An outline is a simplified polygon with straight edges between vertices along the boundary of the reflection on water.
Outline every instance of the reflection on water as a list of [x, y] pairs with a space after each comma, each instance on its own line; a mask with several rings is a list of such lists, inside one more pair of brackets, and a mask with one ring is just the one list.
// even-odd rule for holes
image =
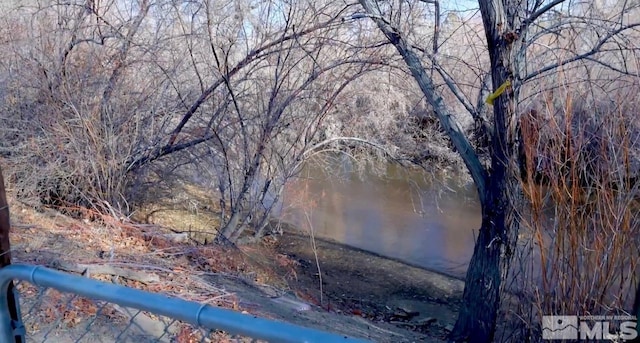
[[284, 198], [284, 219], [308, 230], [310, 222], [316, 236], [330, 238], [349, 245], [389, 257], [396, 258], [421, 267], [459, 276], [463, 276], [473, 251], [474, 234], [480, 226], [481, 219], [479, 203], [473, 185], [461, 186], [459, 181], [446, 181], [427, 173], [415, 171], [408, 172], [394, 166], [389, 166], [385, 177], [369, 175], [359, 178], [349, 171], [341, 177], [329, 176], [322, 172], [322, 168], [307, 168], [298, 179], [290, 184]]
[[[425, 268], [463, 277], [473, 252], [474, 236], [481, 224], [481, 211], [473, 185], [460, 186], [461, 182], [451, 181], [426, 173], [405, 171], [389, 165], [385, 178], [369, 175], [359, 178], [349, 170], [339, 176], [324, 174], [323, 168], [307, 168], [300, 179], [291, 183], [285, 193], [283, 218], [304, 229], [312, 228], [317, 236], [331, 238], [346, 244]], [[628, 254], [615, 250], [614, 239], [620, 236], [615, 222], [602, 226], [599, 215], [587, 215], [580, 237], [565, 234], [570, 230], [575, 230], [572, 223], [558, 214], [558, 208], [549, 197], [538, 219], [540, 230], [537, 237], [530, 232], [531, 213], [524, 210], [518, 247], [512, 266], [511, 280], [505, 285], [509, 290], [525, 296], [538, 296], [541, 289], [548, 294], [546, 302], [550, 307], [556, 299], [571, 299], [578, 304], [595, 299], [600, 303], [619, 304], [630, 307], [633, 300], [635, 276], [637, 272], [637, 243], [630, 241], [621, 249], [630, 249]], [[621, 256], [610, 265], [602, 262], [602, 256]], [[629, 230], [635, 230], [638, 224], [636, 215], [629, 224]], [[540, 245], [544, 246], [544, 260], [540, 251]], [[589, 283], [591, 288], [575, 287]], [[623, 210], [624, 203], [616, 205]], [[543, 272], [546, 280], [543, 284]]]

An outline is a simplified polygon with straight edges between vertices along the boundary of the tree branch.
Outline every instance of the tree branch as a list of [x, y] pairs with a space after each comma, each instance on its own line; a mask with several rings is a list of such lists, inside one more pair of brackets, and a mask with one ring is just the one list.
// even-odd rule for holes
[[444, 103], [442, 96], [438, 93], [432, 80], [426, 73], [418, 56], [393, 26], [383, 19], [379, 10], [371, 0], [360, 0], [361, 4], [380, 29], [395, 47], [408, 65], [413, 76], [417, 82], [430, 105], [431, 105], [443, 128], [451, 140], [463, 160], [475, 183], [481, 203], [484, 203], [485, 199], [487, 178], [487, 172], [478, 157], [469, 140], [462, 131], [458, 123], [454, 118]]
[[527, 29], [536, 19], [550, 10], [554, 7], [566, 1], [567, 0], [554, 0], [536, 11], [523, 21], [518, 30], [520, 33]]
[[249, 52], [239, 63], [209, 86], [183, 115], [182, 119], [171, 134], [169, 141], [167, 145], [173, 144], [181, 131], [195, 113], [214, 91], [227, 80], [248, 65], [259, 58], [264, 56], [262, 53], [285, 42], [308, 34], [326, 27], [337, 20], [336, 18], [332, 18], [327, 21], [321, 23], [310, 28], [284, 36]]
[[580, 60], [587, 59], [596, 54], [602, 51], [601, 48], [611, 39], [622, 32], [636, 27], [640, 27], [640, 23], [636, 23], [625, 26], [619, 28], [610, 32], [599, 41], [590, 51], [571, 57], [559, 62], [548, 65], [533, 72], [525, 76], [521, 81], [523, 83], [538, 76], [542, 74], [560, 67]]

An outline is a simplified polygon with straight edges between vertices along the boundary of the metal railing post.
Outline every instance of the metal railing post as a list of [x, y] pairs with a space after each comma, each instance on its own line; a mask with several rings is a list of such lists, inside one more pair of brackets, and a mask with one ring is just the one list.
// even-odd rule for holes
[[9, 311], [8, 297], [7, 296], [8, 293], [6, 289], [0, 289], [0, 341], [5, 342], [12, 342], [16, 340], [13, 335], [12, 320], [11, 315]]

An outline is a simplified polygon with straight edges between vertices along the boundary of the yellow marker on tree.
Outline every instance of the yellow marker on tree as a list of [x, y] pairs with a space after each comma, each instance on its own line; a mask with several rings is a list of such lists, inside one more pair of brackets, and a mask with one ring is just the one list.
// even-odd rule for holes
[[497, 90], [488, 96], [485, 102], [490, 105], [493, 105], [494, 101], [502, 94], [504, 93], [507, 88], [511, 86], [511, 82], [508, 78]]

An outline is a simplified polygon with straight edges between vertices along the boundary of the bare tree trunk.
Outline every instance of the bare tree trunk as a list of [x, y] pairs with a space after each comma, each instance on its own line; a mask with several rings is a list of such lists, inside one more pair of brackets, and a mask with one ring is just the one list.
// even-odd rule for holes
[[[519, 222], [516, 214], [520, 189], [517, 173], [518, 172], [513, 128], [510, 122], [514, 120], [515, 106], [512, 94], [504, 94], [494, 104], [494, 132], [491, 151], [491, 172], [487, 185], [487, 192], [482, 203], [482, 223], [466, 276], [463, 303], [454, 329], [451, 336], [451, 341], [491, 342], [494, 337], [503, 284], [509, 270], [519, 231]], [[495, 67], [493, 75], [494, 80], [503, 80], [494, 83], [494, 90], [505, 82], [509, 76], [505, 68]]]
[[517, 193], [518, 179], [511, 167], [516, 150], [513, 145], [516, 130], [514, 118], [515, 110], [515, 97], [509, 86], [513, 76], [512, 53], [513, 43], [519, 38], [510, 36], [507, 30], [517, 24], [512, 22], [507, 25], [507, 13], [501, 1], [497, 0], [480, 1], [480, 5], [491, 59], [491, 73], [494, 91], [500, 88], [506, 91], [497, 94], [494, 103], [494, 123], [491, 150], [491, 171], [485, 170], [469, 141], [453, 118], [418, 57], [396, 28], [384, 20], [377, 6], [370, 0], [359, 0], [362, 5], [403, 58], [445, 131], [451, 139], [475, 182], [482, 209], [483, 220], [466, 277], [462, 308], [451, 337], [452, 341], [491, 342], [494, 336], [503, 280], [507, 274], [517, 235], [518, 223], [510, 196]]
[[[9, 235], [10, 231], [10, 214], [5, 190], [4, 181], [1, 168], [0, 169], [0, 268], [5, 267], [11, 264], [10, 241]], [[18, 305], [17, 300], [14, 294], [14, 285], [12, 281], [9, 285], [6, 296], [7, 303], [2, 305], [8, 306], [9, 311], [13, 325], [17, 324], [21, 318], [18, 318]], [[22, 342], [21, 336], [15, 336], [15, 342], [19, 343]]]
[[[517, 198], [520, 192], [517, 170], [517, 151], [515, 140], [517, 123], [515, 98], [510, 85], [513, 79], [515, 70], [513, 52], [518, 50], [520, 44], [518, 34], [514, 32], [520, 25], [518, 17], [515, 13], [522, 7], [522, 1], [506, 2], [495, 0], [479, 1], [489, 51], [494, 94], [498, 95], [493, 103], [494, 117], [493, 137], [490, 151], [491, 161], [491, 170], [485, 200], [482, 204], [482, 224], [466, 276], [462, 307], [451, 337], [452, 341], [491, 342], [494, 337], [502, 287], [502, 281], [506, 278], [517, 239], [519, 224], [516, 214]], [[498, 94], [498, 89], [504, 90]]]
[[494, 338], [495, 326], [499, 304], [499, 287], [501, 283], [501, 274], [499, 268], [494, 267], [500, 264], [501, 254], [500, 243], [495, 242], [495, 237], [505, 231], [504, 214], [493, 210], [484, 215], [472, 258], [469, 264], [463, 296], [463, 304], [458, 315], [458, 319], [451, 336], [452, 341], [466, 340], [470, 342], [489, 342]]
[[9, 238], [10, 226], [10, 217], [8, 204], [5, 190], [4, 181], [2, 173], [2, 169], [0, 167], [0, 267], [2, 267], [11, 264], [10, 242]]
[[488, 193], [485, 198], [486, 202], [482, 204], [482, 223], [465, 280], [465, 289], [463, 295], [463, 304], [458, 315], [458, 319], [451, 336], [451, 341], [484, 342], [492, 342], [495, 332], [498, 312], [500, 305], [502, 286], [507, 274], [515, 247], [519, 223], [515, 216], [516, 209], [511, 198], [512, 190], [518, 185], [516, 180], [510, 180], [506, 172], [509, 170], [506, 165], [494, 157], [492, 165], [494, 166], [493, 173], [488, 185]]
[[235, 240], [233, 238], [234, 234], [238, 231], [238, 226], [241, 220], [241, 213], [238, 209], [233, 209], [229, 221], [221, 228], [217, 238], [218, 241], [222, 243], [235, 243]]

